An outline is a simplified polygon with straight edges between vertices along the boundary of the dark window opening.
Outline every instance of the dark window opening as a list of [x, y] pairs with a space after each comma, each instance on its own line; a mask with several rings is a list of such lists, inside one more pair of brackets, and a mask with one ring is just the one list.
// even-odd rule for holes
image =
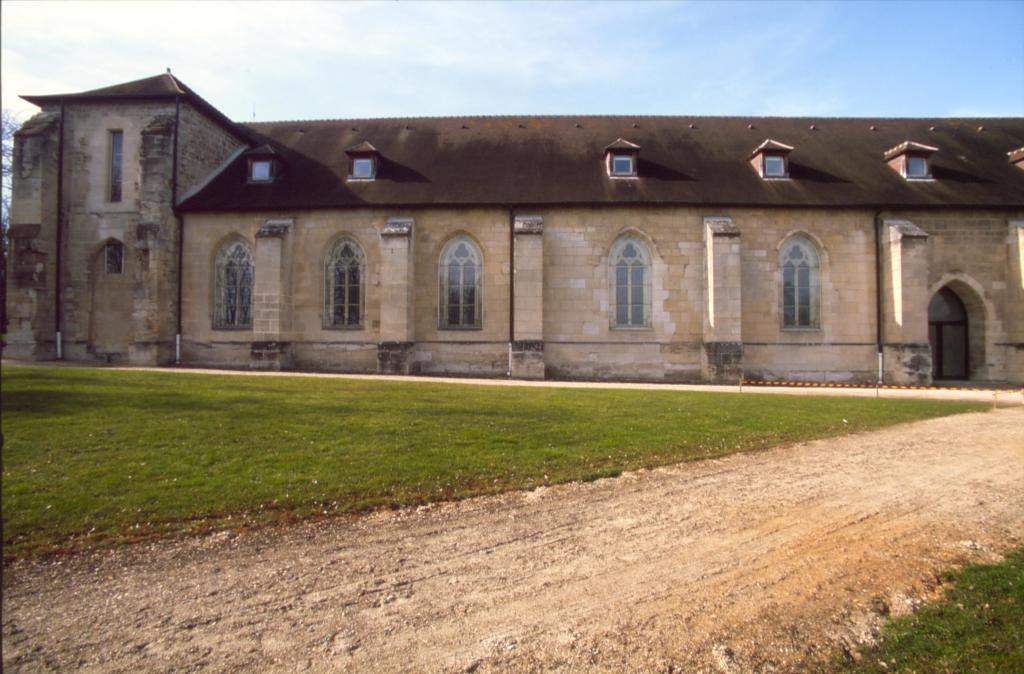
[[123, 131], [110, 131], [109, 171], [109, 201], [114, 202], [120, 202], [122, 199], [122, 174], [123, 152]]
[[635, 164], [635, 159], [632, 155], [624, 154], [616, 154], [612, 155], [611, 174], [614, 176], [632, 176], [636, 175]]
[[374, 161], [370, 158], [356, 158], [352, 160], [352, 178], [363, 180], [370, 180], [374, 178]]
[[110, 241], [105, 246], [104, 256], [105, 258], [105, 270], [107, 274], [123, 274], [124, 247], [122, 243], [115, 241]]
[[928, 171], [928, 167], [926, 158], [918, 156], [908, 156], [906, 159], [906, 167], [907, 177], [914, 178], [927, 178], [929, 174]]
[[764, 177], [771, 177], [780, 178], [786, 176], [786, 162], [785, 158], [779, 155], [764, 155]]
[[262, 183], [273, 182], [275, 175], [275, 168], [274, 161], [270, 159], [253, 159], [249, 161], [249, 182], [258, 183]]

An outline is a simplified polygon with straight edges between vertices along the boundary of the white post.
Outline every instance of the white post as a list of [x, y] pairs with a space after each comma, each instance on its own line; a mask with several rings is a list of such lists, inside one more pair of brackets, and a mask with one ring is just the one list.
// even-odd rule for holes
[[56, 331], [56, 356], [57, 360], [62, 360], [62, 336], [60, 331]]
[[175, 336], [175, 364], [180, 366], [181, 362], [181, 336], [179, 332]]

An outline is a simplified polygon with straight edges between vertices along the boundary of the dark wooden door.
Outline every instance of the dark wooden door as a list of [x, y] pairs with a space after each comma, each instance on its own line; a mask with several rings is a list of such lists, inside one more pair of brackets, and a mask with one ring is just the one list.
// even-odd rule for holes
[[929, 339], [932, 353], [933, 371], [933, 378], [938, 380], [959, 379], [967, 379], [969, 374], [968, 325], [966, 309], [957, 294], [948, 288], [942, 288], [933, 298], [929, 306]]

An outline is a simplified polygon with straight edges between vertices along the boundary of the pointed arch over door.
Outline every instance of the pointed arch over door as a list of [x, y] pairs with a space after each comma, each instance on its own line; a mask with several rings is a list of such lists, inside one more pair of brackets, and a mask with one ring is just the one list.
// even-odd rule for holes
[[965, 379], [969, 377], [970, 370], [968, 313], [963, 301], [949, 286], [940, 289], [933, 297], [928, 307], [929, 337], [932, 353], [933, 378], [938, 380]]

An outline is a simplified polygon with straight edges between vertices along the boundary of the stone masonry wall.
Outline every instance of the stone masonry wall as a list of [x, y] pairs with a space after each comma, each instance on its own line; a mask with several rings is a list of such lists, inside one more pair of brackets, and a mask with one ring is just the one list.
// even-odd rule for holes
[[1021, 260], [1015, 259], [1008, 235], [1008, 222], [1024, 218], [1024, 212], [970, 211], [943, 210], [932, 212], [911, 211], [899, 212], [897, 216], [906, 218], [928, 233], [929, 274], [927, 283], [929, 299], [943, 287], [947, 286], [957, 294], [964, 303], [968, 314], [969, 364], [971, 379], [999, 381], [1007, 380], [1024, 381], [1024, 373], [1014, 364], [1019, 348], [1012, 338], [1007, 319], [1020, 310], [1021, 297], [1012, 287]]
[[[97, 360], [146, 364], [169, 363], [173, 358], [177, 295], [177, 224], [171, 207], [175, 109], [174, 102], [137, 102], [77, 103], [65, 105], [64, 122], [63, 234], [61, 299], [63, 356], [70, 360]], [[56, 199], [60, 106], [46, 110], [27, 124], [17, 143], [19, 169], [14, 178], [13, 225], [21, 251], [14, 262], [18, 273], [11, 276], [9, 356], [40, 358], [55, 358]], [[181, 112], [179, 195], [202, 180], [240, 146], [239, 141], [183, 102]], [[110, 131], [123, 132], [121, 200], [110, 201]], [[123, 273], [107, 275], [103, 262], [104, 246], [111, 240], [124, 245]]]
[[[715, 298], [715, 309], [725, 320], [738, 315], [742, 346], [735, 355], [746, 378], [874, 382], [877, 376], [874, 234], [875, 213], [868, 210], [631, 208], [530, 209], [544, 224], [530, 244], [543, 259], [543, 296], [530, 302], [539, 307], [542, 340], [530, 331], [529, 348], [541, 354], [548, 377], [674, 381], [701, 380], [706, 337], [706, 219], [730, 221], [732, 229], [720, 244], [724, 256], [739, 247], [739, 291]], [[248, 345], [256, 339], [250, 331], [211, 330], [212, 262], [219, 243], [238, 234], [254, 245], [256, 232], [268, 219], [290, 217], [293, 223], [283, 240], [282, 264], [289, 275], [281, 292], [290, 293], [291, 313], [280, 338], [290, 344], [292, 364], [298, 368], [370, 372], [377, 370], [380, 317], [380, 234], [390, 218], [412, 218], [413, 372], [505, 376], [509, 363], [509, 213], [502, 209], [422, 209], [390, 212], [363, 209], [348, 211], [308, 211], [292, 213], [196, 214], [187, 215], [185, 324], [186, 362], [250, 367]], [[934, 252], [916, 263], [933, 285], [958, 264], [973, 268], [991, 288], [985, 334], [996, 340], [1009, 296], [999, 294], [1008, 267], [1007, 214], [992, 214], [966, 222], [951, 214], [904, 213], [885, 215], [919, 224], [931, 236], [920, 240]], [[478, 242], [484, 256], [483, 327], [479, 330], [458, 331], [438, 329], [438, 257], [446, 241], [465, 233]], [[323, 328], [323, 257], [331, 240], [348, 234], [362, 245], [368, 262], [364, 323], [358, 331]], [[608, 255], [616, 239], [625, 233], [638, 237], [648, 245], [652, 257], [651, 326], [626, 330], [611, 327]], [[819, 249], [821, 290], [820, 327], [791, 331], [781, 327], [778, 253], [783, 244], [796, 233], [808, 237]], [[982, 250], [958, 257], [956, 251], [971, 247], [944, 241], [955, 222], [978, 236]], [[997, 379], [1006, 373], [990, 365], [979, 377]], [[736, 284], [727, 277], [716, 281], [719, 292]], [[729, 265], [720, 260], [718, 273], [736, 274]], [[533, 324], [518, 306], [517, 321]], [[924, 287], [923, 278], [903, 282]], [[927, 307], [906, 308], [919, 316]], [[732, 346], [732, 331], [720, 338]]]
[[[743, 289], [742, 326], [744, 346], [744, 368], [748, 379], [874, 382], [877, 378], [874, 213], [870, 211], [848, 210], [747, 209], [723, 211], [731, 216], [741, 233]], [[813, 329], [782, 329], [781, 324], [781, 280], [779, 272], [779, 250], [789, 238], [802, 233], [815, 244], [819, 255], [821, 292], [820, 327]]]
[[[173, 138], [174, 103], [150, 102], [67, 105], [65, 115], [64, 199], [66, 208], [63, 298], [64, 357], [75, 361], [96, 359], [151, 364], [168, 361], [172, 350], [176, 235], [170, 210], [170, 172]], [[109, 201], [109, 131], [123, 131], [122, 201]], [[100, 279], [104, 244], [113, 239], [125, 245], [123, 279]], [[131, 319], [124, 321], [125, 303], [130, 305]], [[102, 340], [94, 344], [93, 337], [100, 334]]]
[[179, 121], [178, 170], [178, 199], [214, 175], [215, 170], [239, 149], [245, 146], [243, 142], [184, 101], [180, 106]]
[[[499, 375], [507, 370], [508, 308], [508, 241], [506, 211], [452, 211], [430, 210], [415, 212], [414, 239], [415, 286], [413, 290], [414, 369], [418, 372]], [[287, 273], [283, 286], [290, 295], [290, 316], [281, 329], [281, 340], [288, 343], [292, 365], [297, 368], [375, 373], [377, 366], [381, 307], [380, 234], [390, 217], [414, 215], [406, 212], [354, 211], [304, 211], [287, 214], [292, 223], [282, 240], [282, 263]], [[212, 280], [213, 259], [222, 242], [239, 235], [255, 248], [255, 233], [269, 220], [286, 217], [280, 213], [269, 212], [246, 214], [191, 214], [186, 217], [184, 274], [187, 279], [183, 304], [183, 346], [185, 362], [249, 368], [248, 347], [257, 337], [252, 330], [221, 330], [212, 328], [213, 287]], [[483, 326], [481, 330], [439, 330], [437, 306], [437, 258], [445, 242], [458, 233], [467, 233], [480, 245], [484, 260], [483, 291]], [[360, 244], [367, 259], [362, 325], [356, 330], [324, 327], [324, 259], [332, 244], [344, 235]]]
[[4, 356], [29, 359], [47, 359], [55, 357], [54, 303], [57, 213], [56, 194], [59, 136], [59, 109], [46, 109], [27, 121], [15, 136], [13, 150], [11, 219], [8, 240], [9, 253], [6, 283], [6, 318]]

